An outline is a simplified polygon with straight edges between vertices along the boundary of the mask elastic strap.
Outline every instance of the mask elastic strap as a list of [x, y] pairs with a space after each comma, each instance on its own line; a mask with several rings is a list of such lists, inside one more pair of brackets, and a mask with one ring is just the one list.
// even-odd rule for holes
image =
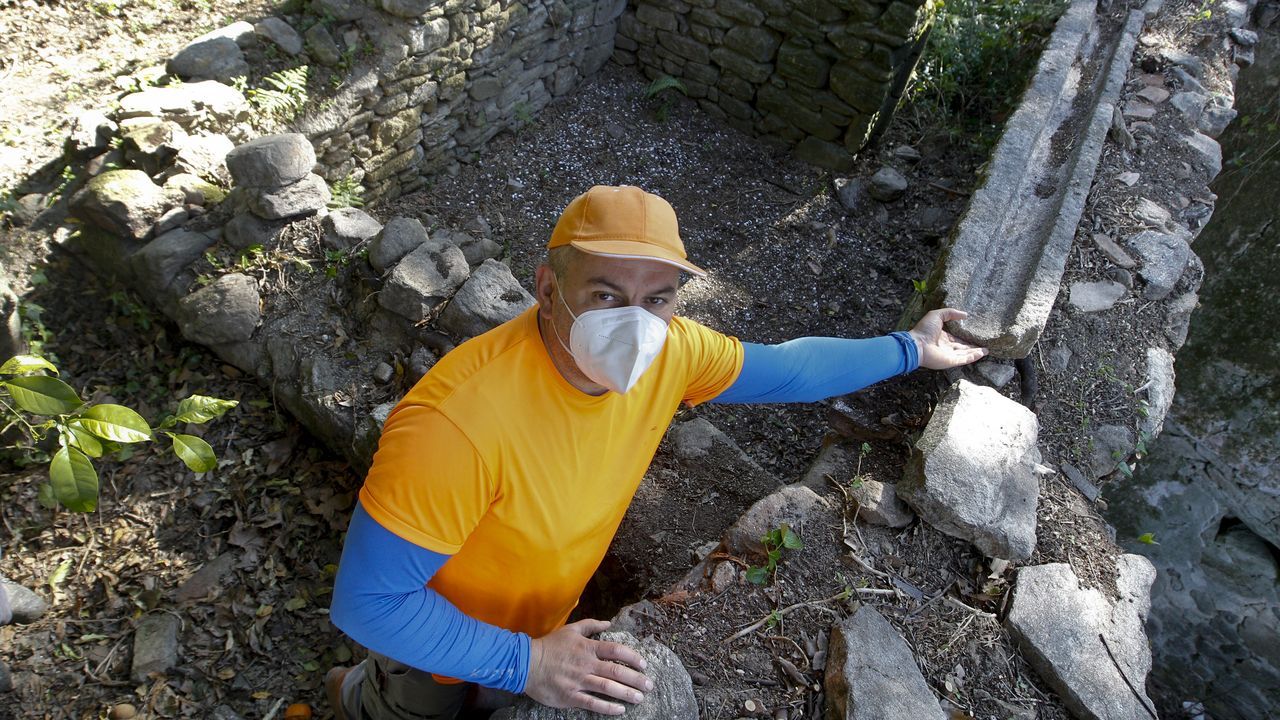
[[[558, 331], [553, 318], [551, 323], [553, 331], [562, 347], [570, 356], [574, 356], [573, 352], [563, 340]], [[573, 317], [575, 322], [578, 318], [569, 306], [563, 295], [557, 278], [557, 293], [569, 314]]]

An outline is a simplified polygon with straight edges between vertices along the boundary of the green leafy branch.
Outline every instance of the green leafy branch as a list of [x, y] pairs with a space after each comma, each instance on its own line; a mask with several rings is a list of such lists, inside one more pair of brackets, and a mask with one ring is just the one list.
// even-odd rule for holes
[[[135, 411], [123, 405], [85, 403], [71, 386], [47, 373], [59, 374], [57, 368], [39, 355], [16, 355], [0, 365], [0, 407], [8, 421], [0, 434], [18, 426], [34, 446], [43, 443], [51, 432], [56, 433], [57, 449], [50, 459], [49, 482], [41, 486], [39, 493], [41, 503], [50, 509], [60, 503], [72, 511], [91, 512], [96, 509], [99, 493], [99, 479], [92, 460], [117, 451], [123, 446], [156, 440], [157, 433], [169, 438], [174, 454], [196, 473], [208, 472], [216, 468], [216, 456], [211, 446], [200, 437], [169, 431], [181, 423], [202, 424], [219, 417], [237, 405], [236, 401], [193, 395], [180, 402], [175, 413], [164, 418], [154, 429]], [[32, 422], [37, 418], [49, 418], [39, 422]]]
[[782, 558], [782, 549], [798, 550], [803, 548], [803, 542], [786, 523], [781, 523], [778, 527], [765, 534], [761, 539], [766, 551], [767, 563], [762, 566], [753, 566], [746, 571], [746, 579], [753, 584], [764, 585], [774, 576], [778, 565]]

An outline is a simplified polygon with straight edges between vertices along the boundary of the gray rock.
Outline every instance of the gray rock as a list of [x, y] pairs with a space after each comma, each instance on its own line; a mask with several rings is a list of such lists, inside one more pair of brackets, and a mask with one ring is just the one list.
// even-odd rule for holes
[[1207, 94], [1207, 92], [1197, 77], [1188, 72], [1185, 68], [1175, 66], [1169, 70], [1170, 76], [1177, 81], [1180, 87], [1186, 91], [1195, 92], [1202, 94]]
[[1118, 300], [1126, 295], [1127, 291], [1123, 284], [1113, 281], [1107, 280], [1096, 282], [1076, 282], [1071, 285], [1069, 303], [1076, 310], [1087, 313], [1104, 311], [1113, 307]]
[[[414, 250], [428, 242], [429, 238], [426, 230], [420, 221], [413, 218], [397, 217], [390, 220], [372, 239], [369, 246], [368, 261], [375, 270], [385, 272]], [[440, 239], [432, 244], [443, 246], [452, 244]]]
[[852, 213], [861, 213], [873, 204], [872, 199], [867, 190], [867, 183], [861, 178], [849, 178], [837, 177], [833, 182], [838, 202], [848, 211]]
[[1121, 268], [1132, 269], [1137, 266], [1136, 261], [1120, 246], [1112, 240], [1109, 236], [1099, 233], [1092, 236], [1095, 243], [1103, 254], [1112, 262]]
[[703, 417], [671, 426], [668, 435], [674, 456], [682, 462], [720, 467], [726, 474], [736, 477], [745, 485], [769, 488], [779, 485], [778, 480], [762, 468], [753, 460], [727, 435]]
[[[626, 717], [631, 720], [698, 720], [698, 707], [689, 674], [677, 656], [666, 646], [651, 637], [638, 640], [629, 633], [607, 632], [595, 636], [597, 640], [624, 644], [637, 651], [646, 661], [645, 673], [654, 684], [654, 688], [646, 694], [642, 702], [627, 706]], [[563, 710], [546, 707], [522, 695], [513, 706], [499, 710], [491, 716], [491, 720], [591, 720], [602, 716], [595, 713], [579, 710]]]
[[971, 542], [990, 557], [1025, 561], [1034, 550], [1039, 481], [1035, 471], [1042, 458], [1037, 447], [1038, 423], [1032, 411], [990, 389], [961, 380], [953, 386], [935, 410], [913, 453], [897, 491], [923, 520], [943, 532]]
[[277, 237], [284, 224], [279, 222], [268, 222], [250, 213], [241, 213], [230, 220], [223, 228], [223, 239], [234, 248], [244, 250], [255, 245], [266, 247], [272, 244]]
[[182, 197], [185, 205], [212, 206], [222, 201], [228, 195], [223, 189], [196, 176], [186, 173], [179, 173], [166, 178], [163, 189], [174, 197]]
[[486, 236], [475, 237], [465, 232], [444, 228], [435, 231], [433, 237], [457, 246], [462, 250], [469, 263], [473, 268], [481, 264], [487, 259], [500, 259], [503, 253], [503, 246]]
[[1133, 212], [1135, 218], [1141, 221], [1148, 226], [1163, 230], [1169, 225], [1171, 218], [1171, 213], [1160, 205], [1146, 198], [1140, 198]]
[[988, 358], [978, 362], [974, 366], [975, 371], [986, 383], [995, 388], [1002, 388], [1015, 376], [1016, 370], [1012, 365], [995, 361]]
[[1103, 478], [1116, 470], [1118, 464], [1126, 459], [1136, 446], [1136, 440], [1130, 428], [1117, 425], [1102, 425], [1091, 433], [1085, 470], [1094, 478]]
[[297, 182], [274, 190], [249, 193], [247, 197], [249, 209], [261, 218], [272, 220], [288, 218], [312, 214], [326, 207], [332, 197], [330, 189], [324, 179], [318, 175], [309, 174]]
[[162, 215], [157, 221], [154, 227], [155, 236], [159, 236], [176, 229], [183, 225], [190, 218], [190, 213], [182, 207], [174, 207]]
[[1170, 101], [1171, 105], [1177, 109], [1191, 127], [1197, 127], [1208, 99], [1206, 95], [1197, 92], [1183, 91], [1175, 94]]
[[1237, 44], [1248, 47], [1253, 47], [1258, 43], [1259, 37], [1255, 31], [1246, 29], [1239, 27], [1231, 29], [1229, 33], [1231, 37]]
[[191, 174], [214, 183], [226, 183], [230, 178], [226, 162], [227, 155], [235, 148], [234, 143], [223, 134], [189, 136], [178, 143], [177, 154], [174, 160], [174, 165], [178, 172]]
[[1117, 560], [1119, 598], [1113, 603], [1096, 589], [1084, 587], [1069, 565], [1060, 563], [1020, 568], [1006, 625], [1028, 661], [1053, 688], [1075, 717], [1093, 720], [1137, 720], [1151, 717], [1152, 702], [1145, 692], [1146, 678], [1151, 668], [1151, 654], [1144, 626], [1150, 606], [1150, 590], [1156, 571], [1149, 561], [1137, 555], [1123, 555]]
[[91, 179], [71, 200], [70, 207], [72, 214], [112, 234], [142, 240], [150, 234], [156, 220], [167, 210], [171, 203], [161, 187], [152, 182], [145, 172], [133, 169], [107, 171]]
[[1096, 501], [1100, 493], [1099, 488], [1085, 477], [1083, 473], [1072, 465], [1068, 463], [1063, 463], [1060, 468], [1061, 472], [1072, 484], [1078, 490], [1091, 502]]
[[[158, 236], [130, 257], [129, 262], [135, 276], [143, 287], [152, 293], [168, 296], [172, 285], [182, 270], [201, 258], [203, 254], [214, 242], [202, 233], [175, 229]], [[176, 292], [180, 293], [186, 288], [173, 288]]]
[[177, 616], [167, 613], [155, 613], [143, 617], [139, 622], [135, 631], [131, 676], [133, 682], [142, 683], [147, 681], [152, 673], [163, 674], [176, 667], [178, 660], [178, 638], [181, 622]]
[[323, 243], [327, 248], [335, 250], [345, 250], [376, 236], [384, 228], [374, 218], [357, 208], [347, 208], [334, 209], [322, 219]]
[[1145, 433], [1151, 438], [1158, 436], [1163, 428], [1164, 419], [1173, 401], [1175, 386], [1174, 358], [1168, 351], [1158, 347], [1148, 348], [1146, 355], [1147, 365], [1145, 386], [1147, 397], [1147, 415], [1139, 419], [1139, 430]]
[[873, 198], [882, 202], [891, 202], [900, 198], [906, 191], [908, 187], [907, 179], [896, 169], [887, 166], [882, 168], [871, 177], [867, 186], [867, 192]]
[[1198, 304], [1198, 295], [1194, 292], [1188, 292], [1170, 300], [1167, 306], [1164, 330], [1165, 336], [1173, 346], [1175, 350], [1181, 348], [1187, 339], [1192, 315]]
[[824, 684], [828, 706], [827, 717], [833, 720], [945, 720], [948, 716], [942, 710], [919, 669], [911, 649], [896, 629], [871, 606], [864, 605], [848, 618], [831, 628]]
[[152, 118], [134, 118], [122, 121], [119, 134], [122, 139], [122, 147], [128, 164], [143, 170], [150, 175], [155, 175], [171, 164], [180, 144], [187, 139], [187, 135], [180, 125], [169, 121]]
[[1160, 50], [1160, 53], [1166, 61], [1173, 65], [1183, 68], [1193, 76], [1198, 78], [1202, 76], [1203, 72], [1203, 63], [1198, 57], [1180, 48], [1174, 47], [1167, 47]]
[[212, 80], [152, 88], [124, 96], [120, 101], [119, 117], [123, 119], [138, 117], [155, 117], [174, 121], [191, 131], [197, 124], [211, 125], [224, 130], [247, 118], [251, 108], [244, 95], [233, 87]]
[[0, 579], [0, 587], [7, 597], [10, 611], [12, 615], [12, 622], [22, 624], [35, 622], [46, 613], [49, 607], [49, 603], [30, 589], [6, 579]]
[[1149, 300], [1158, 300], [1167, 296], [1173, 289], [1186, 268], [1191, 254], [1189, 243], [1190, 233], [1179, 226], [1173, 233], [1145, 231], [1131, 238], [1128, 243], [1141, 262], [1138, 274], [1146, 284], [1143, 293], [1143, 298]]
[[336, 65], [341, 60], [341, 50], [332, 36], [324, 26], [319, 23], [306, 30], [305, 39], [306, 45], [312, 55], [321, 65], [330, 66]]
[[1114, 267], [1108, 269], [1104, 274], [1106, 278], [1119, 284], [1127, 290], [1133, 289], [1134, 285], [1134, 279], [1133, 274], [1122, 268]]
[[11, 671], [7, 663], [0, 661], [0, 693], [7, 693], [13, 691], [15, 687]]
[[913, 164], [919, 162], [922, 158], [921, 153], [914, 147], [907, 145], [900, 145], [893, 150], [893, 157], [900, 161]]
[[1230, 97], [1222, 94], [1215, 94], [1207, 106], [1205, 106], [1198, 125], [1200, 131], [1212, 138], [1218, 138], [1226, 128], [1238, 115], [1237, 111], [1231, 106], [1232, 102]]
[[223, 590], [223, 579], [236, 567], [236, 554], [232, 552], [225, 552], [207, 562], [179, 586], [175, 593], [175, 598], [179, 603], [203, 599], [215, 591]]
[[914, 519], [915, 515], [897, 496], [895, 486], [863, 477], [860, 482], [856, 481], [849, 493], [857, 509], [857, 518], [873, 524], [894, 528], [907, 527]]
[[25, 347], [21, 330], [21, 316], [19, 310], [19, 299], [12, 289], [4, 265], [0, 262], [0, 358], [6, 359], [22, 352]]
[[78, 157], [89, 157], [106, 150], [111, 138], [115, 134], [117, 127], [116, 123], [109, 119], [103, 111], [94, 109], [81, 112], [72, 117], [70, 131], [66, 137], [65, 144], [67, 150]]
[[1184, 144], [1193, 151], [1192, 164], [1204, 173], [1206, 183], [1217, 177], [1222, 168], [1222, 152], [1221, 147], [1217, 141], [1199, 132], [1193, 132], [1185, 138]]
[[438, 323], [441, 328], [457, 336], [474, 337], [514, 318], [535, 303], [534, 298], [516, 280], [507, 266], [495, 260], [487, 259], [475, 270], [450, 301], [439, 317]]
[[250, 70], [243, 53], [236, 41], [227, 37], [210, 37], [196, 39], [181, 50], [166, 63], [166, 71], [185, 80], [196, 79], [210, 79], [229, 83], [233, 78], [247, 76]]
[[399, 17], [410, 18], [415, 18], [425, 14], [430, 7], [435, 4], [435, 0], [381, 0], [381, 5], [382, 9], [391, 14]]
[[225, 162], [236, 185], [254, 188], [279, 188], [298, 182], [310, 174], [316, 163], [315, 150], [306, 136], [298, 133], [261, 136], [235, 148], [225, 156]]
[[828, 502], [807, 487], [796, 485], [786, 486], [759, 500], [724, 533], [722, 540], [727, 552], [740, 557], [762, 557], [766, 554], [761, 538], [785, 522], [803, 539], [808, 518], [813, 512], [828, 507]]
[[236, 711], [227, 705], [223, 704], [215, 707], [211, 712], [211, 720], [244, 720], [243, 716], [239, 715]]
[[415, 383], [419, 380], [433, 367], [438, 358], [429, 350], [423, 347], [416, 347], [410, 355], [409, 360], [409, 379], [411, 383]]
[[418, 247], [402, 259], [391, 272], [379, 296], [379, 303], [385, 308], [415, 323], [424, 319], [436, 307], [454, 293], [468, 277], [469, 267], [461, 250], [454, 246], [428, 242]]
[[394, 368], [386, 362], [380, 362], [371, 373], [374, 380], [382, 384], [385, 384], [391, 381], [395, 374]]
[[303, 50], [303, 40], [296, 30], [281, 18], [272, 16], [263, 19], [254, 25], [255, 32], [271, 41], [289, 55], [297, 55]]
[[352, 0], [311, 0], [313, 10], [318, 15], [326, 15], [344, 22], [358, 19], [363, 14], [363, 8], [357, 3]]
[[260, 298], [255, 279], [242, 274], [232, 273], [219, 278], [209, 285], [196, 291], [180, 300], [178, 321], [184, 337], [191, 341], [212, 346], [245, 341], [251, 337], [260, 319]]

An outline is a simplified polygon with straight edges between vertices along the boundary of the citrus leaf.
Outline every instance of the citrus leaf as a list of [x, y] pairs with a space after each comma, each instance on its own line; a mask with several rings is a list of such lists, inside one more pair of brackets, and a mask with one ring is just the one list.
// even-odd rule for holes
[[112, 404], [95, 405], [85, 411], [79, 419], [79, 423], [85, 430], [102, 439], [123, 443], [133, 443], [151, 440], [151, 429], [140, 415], [128, 407]]
[[762, 585], [766, 583], [768, 579], [769, 573], [768, 569], [764, 567], [752, 567], [747, 570], [745, 577], [748, 581], [757, 585]]
[[1160, 544], [1154, 539], [1154, 533], [1149, 532], [1141, 535], [1137, 538], [1139, 542], [1150, 545], [1156, 545]]
[[73, 446], [79, 449], [92, 458], [100, 458], [104, 451], [101, 441], [80, 424], [78, 420], [74, 420], [66, 424], [67, 438]]
[[164, 433], [172, 439], [174, 452], [191, 470], [197, 473], [203, 473], [213, 470], [217, 463], [215, 454], [211, 446], [199, 437], [184, 434]]
[[193, 395], [179, 402], [175, 418], [179, 422], [200, 424], [219, 417], [237, 405], [238, 401], [221, 399], [199, 395]]
[[0, 374], [25, 375], [40, 370], [48, 370], [57, 375], [58, 371], [54, 365], [43, 358], [35, 355], [17, 355], [10, 358], [0, 366]]
[[76, 448], [63, 447], [55, 454], [50, 465], [50, 482], [55, 497], [70, 510], [78, 512], [92, 512], [96, 507], [98, 495], [98, 477], [88, 457]]
[[73, 388], [60, 380], [47, 376], [36, 375], [15, 377], [1, 383], [8, 391], [17, 405], [23, 410], [38, 415], [57, 415], [73, 412], [83, 404]]
[[803, 543], [799, 537], [788, 527], [783, 531], [782, 546], [788, 549], [795, 550], [803, 549]]

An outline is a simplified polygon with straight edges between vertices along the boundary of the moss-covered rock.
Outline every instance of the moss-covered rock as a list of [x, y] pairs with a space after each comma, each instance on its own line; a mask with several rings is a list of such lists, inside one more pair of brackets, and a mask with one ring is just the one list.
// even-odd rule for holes
[[145, 239], [151, 232], [155, 221], [173, 204], [170, 197], [142, 171], [131, 169], [107, 171], [93, 178], [71, 200], [71, 211], [74, 216], [112, 234], [137, 240]]

